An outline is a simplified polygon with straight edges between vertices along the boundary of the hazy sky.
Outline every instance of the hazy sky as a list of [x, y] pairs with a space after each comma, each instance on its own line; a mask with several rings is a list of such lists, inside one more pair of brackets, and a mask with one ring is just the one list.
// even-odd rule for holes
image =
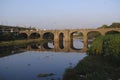
[[120, 22], [120, 0], [0, 0], [0, 24], [7, 25], [27, 26], [27, 27], [31, 26], [42, 29], [64, 29], [81, 28], [96, 28], [104, 24], [110, 25], [111, 24], [114, 22]]

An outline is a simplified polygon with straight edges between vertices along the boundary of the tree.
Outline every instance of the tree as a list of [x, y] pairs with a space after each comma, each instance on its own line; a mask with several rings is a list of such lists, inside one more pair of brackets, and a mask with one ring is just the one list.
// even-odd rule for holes
[[110, 27], [105, 24], [100, 27], [101, 28], [107, 28]]
[[115, 28], [120, 28], [120, 23], [112, 23], [110, 26], [110, 27]]

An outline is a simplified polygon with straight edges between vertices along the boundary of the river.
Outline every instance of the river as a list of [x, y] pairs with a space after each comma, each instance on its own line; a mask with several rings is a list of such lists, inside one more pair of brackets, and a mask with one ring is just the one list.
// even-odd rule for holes
[[[2, 56], [0, 56], [0, 75], [0, 80], [62, 80], [63, 75], [66, 69], [69, 68], [75, 67], [79, 61], [83, 59], [86, 55], [86, 53], [84, 52], [80, 53], [82, 52], [75, 51], [69, 52], [59, 51], [48, 51], [34, 50], [19, 48], [17, 48], [14, 50], [7, 51], [9, 49], [5, 49], [0, 52], [0, 55], [2, 54]], [[79, 40], [75, 40], [73, 43], [75, 48], [79, 48], [83, 47], [83, 43]], [[48, 44], [51, 48], [54, 48], [53, 42]], [[8, 55], [3, 55], [6, 51]], [[41, 76], [44, 75], [47, 74], [49, 76]], [[48, 74], [52, 74], [53, 75], [50, 75]], [[40, 49], [40, 46], [39, 47]]]

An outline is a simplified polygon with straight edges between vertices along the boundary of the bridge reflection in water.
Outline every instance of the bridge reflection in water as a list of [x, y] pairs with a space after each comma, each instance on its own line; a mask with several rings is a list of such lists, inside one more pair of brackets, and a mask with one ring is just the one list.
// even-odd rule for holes
[[[78, 52], [83, 53], [81, 52], [86, 52], [86, 49], [82, 48], [83, 46], [83, 42], [81, 41], [76, 41], [75, 45], [79, 45], [74, 47], [73, 45], [70, 45], [70, 42], [66, 42], [62, 45], [59, 45], [59, 43], [55, 43], [52, 41], [53, 42], [48, 42], [40, 44], [35, 44], [29, 45], [25, 47], [21, 47], [20, 50], [23, 51], [46, 51], [59, 52]], [[78, 44], [78, 42], [79, 42], [79, 43]]]

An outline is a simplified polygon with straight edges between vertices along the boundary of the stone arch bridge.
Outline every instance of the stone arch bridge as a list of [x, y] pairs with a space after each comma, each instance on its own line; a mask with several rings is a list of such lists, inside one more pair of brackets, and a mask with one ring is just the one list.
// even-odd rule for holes
[[[83, 34], [83, 41], [84, 47], [82, 48], [87, 49], [88, 47], [88, 34], [91, 32], [97, 32], [101, 34], [102, 35], [104, 35], [109, 32], [112, 31], [120, 32], [120, 28], [102, 28], [98, 29], [72, 29], [58, 30], [30, 30], [32, 31], [28, 30], [24, 31], [20, 31], [19, 34], [25, 34], [28, 39], [32, 34], [38, 34], [41, 39], [44, 39], [44, 35], [48, 33], [49, 33], [53, 34], [54, 38], [53, 37], [54, 43], [60, 43], [58, 44], [54, 44], [54, 46], [56, 46], [60, 48], [61, 49], [65, 49], [61, 46], [65, 45], [64, 46], [64, 47], [68, 47], [68, 46], [72, 47], [73, 35], [73, 33], [79, 32]], [[63, 45], [65, 44], [63, 43], [65, 42], [71, 42], [68, 44]]]

